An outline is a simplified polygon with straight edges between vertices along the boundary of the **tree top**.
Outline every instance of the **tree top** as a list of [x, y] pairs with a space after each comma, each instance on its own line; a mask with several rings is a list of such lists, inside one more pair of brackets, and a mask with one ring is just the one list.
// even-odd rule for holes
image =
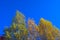
[[17, 10], [16, 12], [16, 16], [19, 16], [24, 18], [25, 17], [22, 13]]

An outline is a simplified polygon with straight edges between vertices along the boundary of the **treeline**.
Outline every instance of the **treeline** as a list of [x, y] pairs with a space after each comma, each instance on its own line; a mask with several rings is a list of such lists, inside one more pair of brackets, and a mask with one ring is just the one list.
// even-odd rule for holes
[[44, 18], [41, 18], [38, 25], [34, 23], [36, 22], [32, 19], [28, 19], [27, 23], [26, 24], [25, 17], [21, 12], [17, 11], [16, 10], [16, 14], [12, 21], [12, 23], [10, 27], [8, 29], [6, 26], [4, 32], [6, 33], [4, 34], [5, 40], [60, 40], [60, 34], [58, 29], [53, 26], [55, 25], [52, 25], [52, 23], [48, 21], [43, 19]]

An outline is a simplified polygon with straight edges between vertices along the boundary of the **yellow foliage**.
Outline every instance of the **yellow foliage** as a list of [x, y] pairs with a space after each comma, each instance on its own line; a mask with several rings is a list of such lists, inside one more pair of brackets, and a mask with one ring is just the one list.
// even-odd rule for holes
[[39, 31], [40, 35], [44, 35], [44, 33], [47, 38], [47, 40], [55, 40], [56, 36], [57, 35], [58, 35], [59, 30], [58, 30], [52, 26], [54, 25], [50, 24], [52, 23], [48, 21], [43, 19], [44, 18], [41, 18], [40, 23], [38, 26], [39, 27]]
[[6, 36], [7, 34], [6, 38], [10, 39], [11, 37], [10, 33], [7, 31], [6, 32]]
[[[16, 11], [16, 15], [15, 18], [14, 18], [11, 26], [10, 29], [6, 29], [5, 33], [6, 33], [6, 38], [9, 38], [7, 40], [9, 40], [10, 38], [13, 38], [12, 40], [15, 39], [13, 37], [14, 36], [17, 40], [23, 40], [24, 39], [24, 40], [27, 40], [28, 32], [30, 33], [30, 40], [34, 40], [32, 39], [32, 35], [33, 35], [33, 38], [36, 38], [38, 33], [43, 40], [43, 37], [46, 38], [46, 40], [55, 40], [57, 36], [60, 35], [59, 33], [59, 30], [53, 26], [51, 22], [48, 21], [43, 19], [42, 17], [41, 19], [38, 26], [35, 24], [34, 20], [31, 19], [28, 20], [28, 29], [26, 28], [26, 24], [24, 18], [25, 16], [21, 14], [21, 12], [18, 11]], [[34, 39], [35, 40], [35, 39]]]

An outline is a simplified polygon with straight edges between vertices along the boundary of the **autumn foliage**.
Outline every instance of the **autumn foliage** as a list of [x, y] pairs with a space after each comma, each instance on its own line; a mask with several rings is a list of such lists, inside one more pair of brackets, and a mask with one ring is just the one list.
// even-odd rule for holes
[[25, 17], [21, 12], [17, 11], [16, 12], [16, 16], [13, 18], [11, 26], [8, 28], [6, 27], [4, 31], [6, 33], [4, 34], [5, 40], [60, 40], [60, 33], [58, 29], [53, 25], [52, 24], [52, 23], [48, 21], [43, 19], [44, 18], [41, 18], [38, 25], [34, 23], [36, 22], [32, 19], [28, 19], [27, 23], [26, 24]]

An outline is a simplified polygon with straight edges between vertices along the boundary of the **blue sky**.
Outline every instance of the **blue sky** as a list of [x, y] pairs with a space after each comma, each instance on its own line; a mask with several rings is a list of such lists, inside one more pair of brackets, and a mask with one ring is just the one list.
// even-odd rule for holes
[[56, 26], [60, 29], [60, 0], [0, 0], [0, 35], [4, 34], [3, 33], [4, 27], [6, 26], [10, 26], [11, 23], [14, 16], [15, 16], [16, 10], [18, 10], [24, 14], [26, 18], [26, 19], [31, 18], [33, 18], [37, 24], [38, 24], [41, 17], [43, 17], [43, 18], [52, 22], [52, 24]]

